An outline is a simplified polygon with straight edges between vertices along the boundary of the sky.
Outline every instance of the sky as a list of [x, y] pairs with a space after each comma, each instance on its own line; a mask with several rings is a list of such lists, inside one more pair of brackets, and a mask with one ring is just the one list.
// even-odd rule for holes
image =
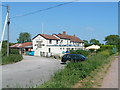
[[[42, 33], [42, 24], [40, 23], [43, 23], [43, 33], [46, 34], [56, 34], [64, 32], [62, 31], [66, 31], [66, 33], [70, 35], [74, 35], [74, 34], [82, 40], [87, 40], [94, 39], [94, 38], [98, 40], [102, 43], [104, 43], [104, 41], [103, 41], [105, 37], [111, 34], [118, 34], [118, 3], [116, 2], [76, 2], [68, 4], [58, 7], [52, 9], [37, 13], [21, 17], [18, 17], [11, 19], [10, 30], [10, 42], [17, 42], [17, 40], [16, 40], [21, 32], [28, 32], [31, 34], [32, 38], [38, 34]], [[63, 3], [65, 2], [9, 2], [5, 2], [2, 4], [7, 5], [11, 6], [10, 7], [10, 17], [15, 17], [13, 16], [25, 14], [30, 12], [47, 8]], [[3, 7], [2, 10], [2, 23], [3, 25], [4, 21], [6, 13], [6, 8]], [[3, 39], [6, 39], [6, 35], [5, 33], [5, 38]]]

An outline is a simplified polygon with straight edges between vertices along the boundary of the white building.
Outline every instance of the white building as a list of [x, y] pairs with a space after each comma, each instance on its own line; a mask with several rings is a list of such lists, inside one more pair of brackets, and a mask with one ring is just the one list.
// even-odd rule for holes
[[66, 32], [63, 32], [63, 34], [55, 34], [51, 35], [43, 34], [39, 34], [32, 39], [34, 54], [36, 56], [46, 55], [44, 56], [48, 55], [61, 55], [67, 51], [72, 50], [76, 50], [85, 48], [84, 47], [84, 42], [74, 35], [75, 36], [67, 35]]

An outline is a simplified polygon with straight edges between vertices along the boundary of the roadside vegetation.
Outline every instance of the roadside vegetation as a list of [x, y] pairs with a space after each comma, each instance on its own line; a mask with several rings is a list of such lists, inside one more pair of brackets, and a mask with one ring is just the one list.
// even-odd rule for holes
[[89, 51], [81, 50], [70, 50], [70, 54], [81, 54], [85, 56], [87, 56], [91, 53]]
[[89, 56], [87, 60], [82, 62], [71, 62], [67, 64], [64, 70], [61, 70], [56, 73], [55, 74], [53, 78], [49, 81], [40, 86], [37, 87], [39, 88], [70, 88], [76, 83], [79, 81], [83, 80], [84, 79], [92, 73], [90, 72], [92, 72], [97, 69], [101, 66], [105, 65], [105, 64], [109, 63], [109, 61], [108, 57], [112, 55], [113, 53], [111, 49], [109, 50], [101, 51], [96, 53], [95, 55], [91, 56]]
[[[0, 63], [1, 64], [3, 65], [8, 64], [14, 63], [22, 60], [23, 59], [22, 55], [19, 54], [19, 50], [17, 49], [10, 49], [10, 54], [11, 55], [7, 56], [7, 41], [3, 41], [2, 50], [1, 54], [0, 54], [2, 58], [1, 57], [2, 61]], [[13, 45], [13, 43], [10, 43], [10, 45]]]
[[90, 75], [85, 78], [84, 79], [79, 81], [72, 86], [72, 88], [100, 88], [102, 84], [102, 82], [108, 70], [111, 65], [111, 64], [115, 59], [116, 54], [113, 55], [108, 58], [107, 59], [108, 63], [104, 64], [100, 66], [96, 69], [90, 73]]

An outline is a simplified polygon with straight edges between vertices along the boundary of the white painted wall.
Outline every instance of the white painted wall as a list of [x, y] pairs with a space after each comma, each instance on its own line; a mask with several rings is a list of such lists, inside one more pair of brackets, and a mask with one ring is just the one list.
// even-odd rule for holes
[[[57, 38], [61, 40], [58, 40], [58, 44], [56, 44], [56, 40], [52, 40], [52, 42], [50, 45], [49, 40], [46, 40], [46, 39], [39, 35], [40, 36], [38, 36], [32, 40], [33, 44], [33, 49], [35, 53], [35, 56], [40, 56], [42, 54], [47, 55], [49, 52], [49, 47], [50, 49], [50, 54], [55, 55], [62, 55], [63, 50], [65, 52], [68, 50], [73, 50], [71, 49], [75, 50], [82, 49], [84, 48], [84, 44], [83, 43], [79, 43], [79, 46], [78, 43], [75, 43], [71, 42], [70, 44], [70, 40], [65, 39], [61, 39], [57, 37]], [[38, 48], [37, 44], [38, 46], [38, 43], [36, 42], [41, 41], [43, 42], [39, 44], [43, 44], [45, 45], [40, 47], [42, 48]], [[76, 46], [59, 46], [60, 45], [78, 45]], [[57, 45], [58, 45], [58, 46], [54, 46]]]

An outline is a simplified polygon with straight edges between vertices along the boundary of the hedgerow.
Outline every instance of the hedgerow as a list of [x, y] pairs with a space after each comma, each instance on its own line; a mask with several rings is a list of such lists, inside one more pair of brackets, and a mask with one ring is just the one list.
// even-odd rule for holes
[[2, 65], [7, 64], [14, 63], [22, 60], [23, 59], [22, 55], [16, 54], [11, 54], [8, 56], [3, 56], [2, 59]]
[[81, 50], [70, 50], [70, 54], [81, 54], [85, 56], [87, 56], [91, 53], [89, 51]]

